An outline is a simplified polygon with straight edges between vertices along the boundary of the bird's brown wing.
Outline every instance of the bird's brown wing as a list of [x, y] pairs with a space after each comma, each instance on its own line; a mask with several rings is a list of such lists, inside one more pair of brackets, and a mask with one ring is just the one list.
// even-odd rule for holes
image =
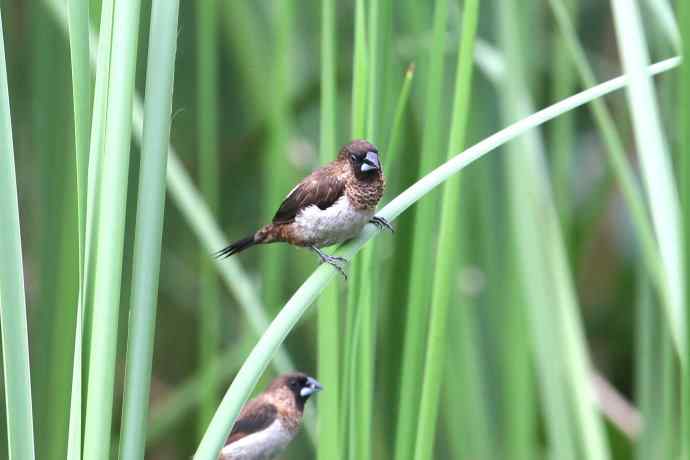
[[315, 205], [322, 209], [326, 209], [336, 202], [343, 194], [345, 190], [345, 181], [339, 174], [335, 174], [330, 168], [322, 168], [315, 171], [296, 186], [287, 196], [276, 213], [272, 222], [275, 224], [285, 224], [293, 222], [296, 216], [301, 210], [310, 206]]
[[276, 418], [278, 412], [275, 405], [268, 403], [254, 400], [249, 402], [244, 408], [233, 426], [232, 430], [225, 444], [227, 445], [253, 433], [263, 430], [272, 424]]

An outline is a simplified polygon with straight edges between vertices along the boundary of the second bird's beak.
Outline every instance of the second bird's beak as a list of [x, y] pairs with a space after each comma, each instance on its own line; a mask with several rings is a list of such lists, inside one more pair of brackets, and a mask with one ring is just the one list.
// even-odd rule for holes
[[322, 390], [323, 386], [316, 380], [310, 377], [307, 380], [307, 385], [300, 390], [300, 396], [305, 397], [309, 396]]
[[373, 170], [380, 170], [381, 168], [379, 157], [376, 152], [369, 151], [366, 155], [361, 166], [361, 172], [365, 172]]

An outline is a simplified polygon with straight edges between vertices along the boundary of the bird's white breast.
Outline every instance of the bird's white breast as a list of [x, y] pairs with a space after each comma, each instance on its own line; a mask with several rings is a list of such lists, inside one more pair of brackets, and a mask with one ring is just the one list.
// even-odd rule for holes
[[293, 439], [294, 433], [285, 428], [279, 420], [275, 420], [270, 426], [265, 429], [242, 438], [224, 447], [221, 451], [219, 460], [270, 460], [280, 453], [289, 443]]
[[295, 219], [295, 223], [303, 239], [313, 245], [319, 247], [329, 246], [334, 244], [343, 242], [356, 236], [374, 215], [375, 210], [359, 210], [352, 206], [347, 196], [343, 195], [332, 205], [326, 209], [321, 209], [315, 205], [309, 206], [298, 213]]

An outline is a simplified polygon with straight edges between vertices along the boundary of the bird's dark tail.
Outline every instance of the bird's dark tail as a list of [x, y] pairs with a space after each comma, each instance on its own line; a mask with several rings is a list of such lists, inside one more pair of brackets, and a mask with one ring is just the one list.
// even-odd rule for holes
[[215, 253], [214, 256], [216, 258], [223, 259], [231, 256], [259, 243], [253, 235], [247, 237], [234, 242], [229, 245], [223, 249]]

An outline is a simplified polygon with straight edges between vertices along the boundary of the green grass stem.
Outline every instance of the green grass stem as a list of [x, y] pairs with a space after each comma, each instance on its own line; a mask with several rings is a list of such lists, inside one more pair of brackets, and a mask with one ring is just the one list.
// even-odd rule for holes
[[165, 184], [168, 147], [170, 132], [179, 4], [179, 0], [154, 0], [152, 6], [147, 71], [144, 123], [134, 251], [128, 344], [127, 351], [120, 459], [144, 458], [148, 412], [159, 278], [165, 202]]
[[[508, 191], [512, 208], [511, 216], [516, 233], [517, 260], [526, 302], [528, 316], [534, 342], [538, 373], [543, 390], [546, 418], [546, 427], [553, 455], [561, 459], [573, 458], [609, 459], [609, 449], [591, 392], [588, 356], [571, 275], [544, 165], [544, 152], [537, 133], [531, 132], [511, 144], [507, 161], [508, 175]], [[502, 94], [504, 98], [504, 118], [511, 120], [532, 112], [526, 82], [526, 73], [520, 51], [522, 47], [515, 24], [517, 2], [503, 2], [499, 12], [501, 40], [511, 78], [504, 81]]]
[[[399, 402], [394, 456], [396, 460], [410, 460], [414, 454], [414, 437], [411, 433], [416, 433], [418, 424], [419, 397], [422, 386], [421, 377], [424, 364], [424, 346], [427, 321], [427, 312], [431, 297], [432, 278], [433, 252], [429, 250], [429, 240], [435, 233], [438, 215], [435, 200], [425, 200], [416, 208], [412, 251], [411, 268], [408, 283], [407, 314], [401, 368]], [[425, 175], [440, 162], [443, 149], [441, 139], [441, 120], [444, 68], [444, 52], [447, 30], [448, 0], [440, 0], [434, 4], [433, 31], [433, 39], [428, 58], [429, 66], [425, 78], [423, 139], [420, 156], [418, 177]]]
[[132, 110], [139, 26], [140, 0], [122, 0], [115, 3], [113, 13], [113, 29], [105, 135], [103, 142], [104, 151], [99, 199], [99, 208], [94, 279], [94, 304], [92, 325], [84, 441], [84, 458], [106, 458], [110, 453], [110, 447], [115, 371], [117, 352], [117, 329], [123, 262], [126, 200], [129, 165], [130, 142], [132, 127]]
[[[85, 324], [88, 328], [87, 314], [92, 305], [93, 293], [93, 269], [95, 265], [94, 249], [96, 233], [98, 199], [97, 198], [100, 181], [103, 139], [104, 137], [111, 49], [110, 44], [112, 33], [112, 19], [113, 0], [103, 1], [101, 10], [102, 16], [99, 42], [108, 45], [101, 46], [98, 51], [98, 59], [91, 125], [89, 140], [89, 159], [87, 167], [87, 178], [84, 231], [84, 253], [81, 272], [83, 275], [80, 279], [74, 347], [67, 456], [68, 460], [78, 460], [82, 458], [83, 435], [83, 375], [86, 375], [83, 356], [88, 356], [89, 339], [85, 335]], [[62, 14], [58, 22], [64, 26], [68, 21], [66, 14]], [[90, 58], [95, 48], [89, 47]], [[51, 7], [55, 8], [56, 3], [48, 3]], [[90, 34], [88, 42], [94, 42]], [[54, 10], [58, 12], [65, 10]]]
[[35, 458], [28, 339], [20, 227], [11, 118], [2, 18], [0, 13], [0, 226], [3, 230], [0, 236], [0, 252], [3, 262], [0, 266], [0, 324], [2, 336], [2, 350], [5, 398], [8, 436], [8, 451], [10, 460], [31, 460]]
[[[677, 155], [676, 168], [678, 174], [683, 220], [685, 253], [685, 286], [690, 286], [690, 235], [690, 129], [678, 129], [680, 136]], [[681, 67], [678, 80], [678, 127], [690, 127], [690, 59], [686, 58], [690, 55], [690, 2], [677, 1], [682, 48], [681, 54], [686, 57]], [[681, 439], [683, 440], [682, 453], [686, 459], [690, 454], [690, 364], [683, 369], [682, 404], [682, 426]], [[686, 333], [690, 333], [690, 303], [686, 301], [685, 317], [686, 323], [685, 327]], [[686, 344], [685, 355], [690, 358], [690, 339]]]
[[[339, 460], [342, 456], [342, 448], [340, 444], [340, 422], [342, 416], [340, 410], [340, 370], [341, 366], [340, 355], [340, 313], [339, 290], [337, 284], [331, 284], [325, 290], [319, 301], [317, 341], [318, 345], [317, 367], [319, 380], [327, 390], [318, 399], [319, 414], [329, 414], [318, 418], [318, 441], [317, 456], [318, 460]], [[332, 160], [333, 154], [337, 150], [336, 135], [337, 118], [336, 43], [336, 7], [335, 0], [321, 0], [321, 46], [320, 159], [322, 164]]]
[[668, 301], [666, 311], [668, 324], [682, 363], [687, 364], [685, 320], [685, 277], [683, 263], [682, 218], [680, 208], [679, 197], [671, 167], [670, 160], [652, 82], [645, 70], [649, 62], [649, 57], [637, 1], [627, 2], [616, 0], [612, 2], [617, 36], [624, 69], [629, 76], [630, 81], [627, 90], [628, 100], [635, 132], [635, 139], [641, 166], [641, 172], [651, 211], [652, 220], [656, 235], [664, 273], [663, 281], [667, 283]]
[[[197, 54], [198, 58], [197, 79], [198, 116], [199, 178], [200, 190], [213, 215], [218, 215], [220, 210], [219, 139], [218, 76], [218, 15], [219, 9], [216, 0], [201, 0], [196, 2], [197, 30]], [[214, 369], [210, 364], [221, 345], [221, 326], [222, 320], [218, 281], [216, 272], [206, 250], [202, 246], [200, 252], [199, 339], [199, 367], [213, 373]], [[202, 377], [206, 383], [201, 387], [204, 395], [199, 412], [198, 429], [201, 434], [210, 419], [217, 404], [219, 392], [216, 376], [209, 374]]]
[[[430, 460], [433, 456], [440, 398], [446, 360], [448, 310], [453, 303], [458, 308], [468, 308], [453, 301], [457, 287], [454, 281], [457, 275], [462, 229], [460, 222], [460, 204], [461, 186], [460, 175], [455, 175], [444, 184], [443, 189], [440, 229], [434, 269], [432, 296], [427, 347], [415, 451], [415, 460]], [[464, 1], [462, 31], [458, 45], [458, 57], [448, 152], [448, 159], [453, 158], [453, 152], [460, 151], [464, 148], [470, 110], [474, 57], [474, 41], [477, 29], [479, 13], [479, 4], [477, 0]]]

